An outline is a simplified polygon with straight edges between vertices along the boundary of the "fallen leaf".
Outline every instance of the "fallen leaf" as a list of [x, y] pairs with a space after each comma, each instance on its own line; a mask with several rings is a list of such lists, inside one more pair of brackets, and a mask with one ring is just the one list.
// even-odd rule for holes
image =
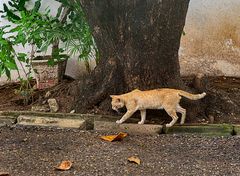
[[58, 170], [65, 171], [70, 169], [72, 165], [72, 162], [70, 161], [63, 161], [58, 165], [60, 166], [54, 167]]
[[129, 157], [128, 160], [130, 162], [136, 163], [136, 164], [140, 165], [141, 161], [137, 156], [131, 156], [133, 157]]
[[100, 138], [107, 141], [114, 142], [112, 141], [117, 141], [121, 140], [127, 136], [127, 133], [119, 132], [121, 133], [119, 133], [116, 135], [101, 136]]
[[7, 172], [0, 172], [0, 176], [9, 176], [11, 175]]

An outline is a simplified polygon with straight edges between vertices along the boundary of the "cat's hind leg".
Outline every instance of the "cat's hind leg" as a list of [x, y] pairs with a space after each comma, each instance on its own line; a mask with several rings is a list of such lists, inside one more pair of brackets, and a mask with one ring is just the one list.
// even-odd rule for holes
[[166, 127], [171, 127], [177, 122], [178, 118], [178, 117], [175, 110], [170, 110], [165, 108], [165, 110], [168, 114], [168, 115], [172, 117], [172, 121], [170, 123], [166, 124]]
[[182, 117], [181, 115], [181, 120], [180, 124], [184, 124], [185, 123], [186, 115], [186, 109], [183, 108], [179, 105], [177, 105], [176, 111], [180, 113], [181, 113]]
[[144, 124], [144, 123], [146, 119], [146, 110], [140, 110], [141, 116], [141, 121], [138, 122], [138, 124]]

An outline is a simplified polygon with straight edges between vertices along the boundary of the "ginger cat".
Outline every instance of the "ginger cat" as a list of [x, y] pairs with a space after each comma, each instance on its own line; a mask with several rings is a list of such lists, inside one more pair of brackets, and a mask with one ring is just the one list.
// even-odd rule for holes
[[138, 124], [144, 124], [146, 117], [146, 109], [165, 109], [165, 110], [168, 114], [168, 115], [172, 117], [172, 121], [168, 124], [166, 124], [166, 127], [170, 127], [174, 125], [177, 121], [178, 119], [177, 112], [181, 113], [181, 120], [180, 124], [184, 124], [186, 116], [186, 109], [182, 108], [179, 104], [180, 100], [182, 96], [187, 98], [191, 100], [197, 100], [202, 98], [207, 94], [204, 92], [201, 94], [191, 94], [187, 92], [181, 90], [173, 89], [164, 88], [160, 89], [157, 89], [145, 91], [141, 91], [137, 89], [134, 90], [128, 93], [120, 95], [109, 95], [112, 99], [112, 109], [116, 111], [120, 108], [126, 106], [127, 110], [127, 111], [120, 120], [117, 120], [116, 123], [120, 124], [127, 120], [129, 118], [138, 110], [140, 110], [141, 116], [141, 121], [138, 122]]

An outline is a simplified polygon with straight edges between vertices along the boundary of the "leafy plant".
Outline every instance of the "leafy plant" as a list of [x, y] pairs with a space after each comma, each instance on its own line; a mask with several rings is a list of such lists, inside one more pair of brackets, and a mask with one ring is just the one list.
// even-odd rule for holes
[[13, 48], [13, 42], [8, 39], [7, 39], [3, 36], [6, 34], [5, 30], [10, 26], [4, 26], [0, 28], [0, 62], [0, 76], [5, 73], [10, 80], [10, 71], [13, 70], [18, 70], [15, 60], [15, 52]]
[[[31, 77], [32, 69], [32, 60], [36, 52], [41, 49], [43, 42], [45, 39], [44, 31], [51, 29], [51, 26], [53, 19], [49, 17], [47, 13], [43, 15], [38, 12], [41, 4], [40, 0], [36, 1], [32, 9], [26, 9], [25, 4], [29, 0], [13, 0], [8, 2], [8, 4], [3, 4], [4, 9], [1, 12], [3, 17], [15, 25], [4, 26], [0, 28], [1, 34], [1, 52], [0, 50], [1, 60], [0, 67], [5, 71], [0, 73], [6, 73], [6, 74], [10, 80], [10, 70], [17, 70], [18, 76], [20, 83], [20, 88], [14, 92], [20, 95], [24, 98], [24, 104], [27, 104], [32, 96], [33, 90], [31, 85], [32, 75]], [[31, 46], [31, 51], [30, 55], [23, 53], [15, 51], [14, 46], [22, 45], [24, 48], [27, 44]], [[16, 61], [18, 61], [19, 65], [24, 73], [24, 77], [21, 77]]]
[[98, 63], [98, 51], [96, 45], [92, 36], [91, 31], [87, 22], [83, 11], [79, 2], [74, 0], [70, 1], [66, 0], [56, 0], [61, 3], [63, 4], [59, 7], [58, 12], [56, 16], [59, 20], [59, 26], [50, 31], [49, 30], [48, 36], [49, 34], [48, 40], [46, 40], [46, 46], [47, 46], [54, 41], [58, 41], [58, 40], [62, 41], [63, 47], [65, 52], [66, 52], [70, 55], [78, 55], [79, 60], [83, 60], [85, 61], [85, 65], [88, 71], [90, 72], [90, 66], [88, 61], [92, 58], [95, 58], [97, 63]]
[[[27, 55], [24, 53], [16, 53], [13, 46], [15, 45], [15, 41], [17, 40], [17, 36], [12, 35], [7, 38], [3, 36], [7, 34], [12, 34], [7, 29], [11, 26], [4, 26], [0, 28], [0, 51], [1, 49], [0, 56], [0, 76], [5, 73], [10, 80], [10, 71], [12, 70], [16, 70], [18, 74], [18, 77], [20, 81], [20, 89], [15, 92], [19, 94], [24, 97], [24, 104], [27, 104], [32, 95], [33, 90], [30, 82], [32, 79], [30, 72], [31, 71], [26, 71], [21, 62], [23, 61], [26, 63], [30, 62], [26, 60]], [[16, 59], [18, 61], [22, 69], [25, 74], [25, 79], [22, 78], [20, 74], [19, 69], [16, 63]]]
[[[42, 13], [38, 12], [41, 6], [41, 0], [37, 0], [31, 9], [26, 9], [25, 4], [30, 0], [11, 0], [7, 4], [3, 3], [3, 11], [0, 12], [4, 18], [13, 23], [14, 25], [2, 27], [0, 31], [0, 42], [1, 48], [0, 55], [1, 59], [0, 66], [0, 75], [4, 73], [10, 78], [11, 70], [16, 70], [20, 73], [15, 60], [18, 60], [24, 72], [30, 86], [31, 73], [32, 69], [31, 64], [36, 52], [46, 51], [52, 44], [52, 60], [49, 60], [50, 65], [54, 63], [53, 59], [60, 59], [63, 55], [63, 53], [67, 53], [70, 55], [78, 55], [79, 60], [84, 60], [87, 68], [90, 71], [88, 59], [96, 57], [98, 61], [98, 52], [83, 12], [79, 2], [75, 1], [61, 0], [56, 0], [62, 4], [59, 8], [56, 17], [51, 17], [49, 9]], [[31, 51], [30, 55], [23, 53], [16, 53], [13, 47], [18, 45], [22, 45], [24, 48], [27, 44], [31, 46]], [[19, 73], [19, 80], [25, 84]], [[22, 66], [24, 62], [27, 69]], [[4, 39], [4, 35], [8, 35], [8, 37]], [[59, 47], [60, 42], [62, 47]]]
[[23, 97], [24, 103], [23, 101], [24, 105], [28, 105], [30, 100], [34, 97], [32, 97], [34, 90], [32, 86], [31, 86], [30, 82], [32, 79], [32, 77], [30, 77], [27, 79], [20, 78], [19, 81], [20, 81], [20, 85], [19, 89], [17, 89], [16, 88], [15, 93]]
[[[31, 9], [26, 9], [24, 4], [30, 0], [13, 0], [8, 2], [8, 3], [11, 8], [9, 8], [5, 3], [4, 6], [3, 17], [7, 18], [7, 19], [15, 25], [11, 31], [8, 32], [16, 33], [16, 37], [15, 44], [17, 45], [21, 44], [24, 48], [26, 44], [27, 44], [31, 45], [32, 49], [30, 57], [32, 60], [34, 56], [37, 51], [43, 51], [43, 41], [47, 40], [47, 36], [45, 34], [49, 31], [51, 31], [53, 26], [55, 26], [57, 21], [49, 15], [49, 10], [42, 14], [38, 11], [41, 5], [41, 0], [37, 0], [35, 3], [34, 7]], [[47, 49], [46, 46], [45, 49]]]

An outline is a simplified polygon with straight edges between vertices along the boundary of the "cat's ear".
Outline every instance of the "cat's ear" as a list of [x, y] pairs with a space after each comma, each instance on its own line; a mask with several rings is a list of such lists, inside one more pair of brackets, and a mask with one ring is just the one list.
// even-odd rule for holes
[[110, 95], [111, 98], [121, 98], [117, 95]]
[[110, 95], [111, 98], [115, 98], [117, 96], [115, 95]]
[[109, 96], [113, 99], [114, 98], [118, 101], [120, 101], [120, 97], [117, 95], [111, 95]]

